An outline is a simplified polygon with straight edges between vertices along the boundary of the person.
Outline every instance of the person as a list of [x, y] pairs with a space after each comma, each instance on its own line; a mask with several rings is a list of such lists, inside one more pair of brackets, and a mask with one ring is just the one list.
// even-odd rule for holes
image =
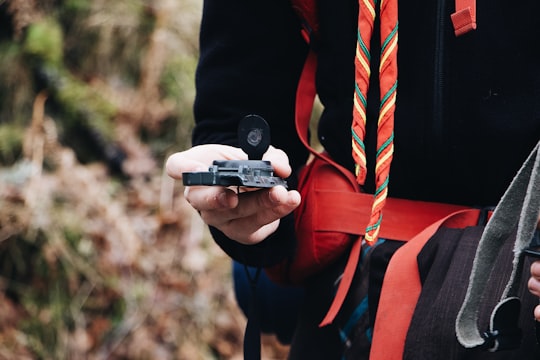
[[[540, 1], [528, 0], [507, 6], [505, 1], [477, 2], [478, 29], [456, 38], [450, 19], [454, 3], [446, 0], [411, 0], [399, 2], [398, 94], [395, 115], [395, 150], [388, 196], [410, 199], [483, 207], [495, 205], [526, 157], [540, 137], [540, 47], [536, 46], [540, 37], [537, 17]], [[197, 96], [194, 105], [196, 124], [192, 137], [193, 148], [170, 155], [166, 165], [168, 175], [180, 180], [184, 171], [206, 171], [214, 159], [248, 159], [238, 147], [236, 131], [239, 122], [246, 114], [258, 114], [268, 121], [272, 134], [272, 145], [262, 158], [272, 162], [276, 175], [287, 179], [289, 186], [258, 190], [198, 186], [186, 187], [185, 198], [200, 214], [218, 245], [237, 263], [262, 269], [277, 263], [294, 252], [296, 242], [293, 211], [301, 201], [296, 185], [298, 171], [307, 161], [308, 153], [297, 136], [294, 123], [295, 93], [309, 46], [300, 34], [301, 21], [289, 1], [205, 0], [200, 30], [200, 55], [196, 77]], [[317, 91], [323, 109], [317, 129], [318, 141], [335, 161], [353, 171], [350, 140], [354, 85], [354, 60], [356, 44], [358, 1], [317, 0], [319, 31], [311, 45], [317, 54], [318, 64], [316, 77]], [[339, 261], [306, 284], [299, 318], [292, 317], [290, 323], [297, 328], [291, 344], [291, 358], [340, 359], [345, 347], [338, 327], [317, 328], [318, 323], [331, 302], [335, 282], [343, 270], [343, 261]], [[367, 111], [368, 119], [366, 149], [371, 175], [375, 150], [373, 125], [378, 113], [377, 58], [378, 39], [375, 32], [372, 48], [372, 72]], [[531, 265], [530, 292], [540, 297], [540, 261]], [[366, 192], [374, 193], [373, 176], [368, 176], [364, 188]], [[540, 321], [540, 307], [536, 307], [535, 315]], [[399, 245], [388, 246], [389, 255]]]

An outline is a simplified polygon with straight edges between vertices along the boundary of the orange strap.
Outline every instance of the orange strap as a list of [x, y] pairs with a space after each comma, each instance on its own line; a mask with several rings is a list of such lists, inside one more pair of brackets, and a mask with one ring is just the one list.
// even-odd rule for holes
[[476, 29], [477, 26], [476, 21], [476, 0], [456, 0], [455, 5], [456, 11], [451, 15], [451, 19], [453, 24], [454, 30], [456, 36], [460, 36], [472, 30]]
[[377, 132], [377, 149], [375, 157], [375, 192], [370, 219], [365, 232], [365, 241], [370, 245], [376, 244], [379, 235], [385, 202], [388, 194], [389, 173], [394, 151], [394, 113], [397, 93], [398, 75], [397, 63], [398, 31], [398, 7], [397, 0], [359, 0], [357, 47], [355, 61], [355, 88], [353, 100], [352, 143], [352, 155], [356, 165], [357, 182], [363, 186], [365, 181], [367, 170], [365, 147], [365, 138], [367, 123], [367, 112], [368, 94], [371, 72], [371, 51], [370, 47], [376, 18], [379, 12], [380, 40], [379, 86], [380, 94], [379, 114], [376, 126]]
[[373, 341], [370, 354], [370, 360], [401, 360], [403, 356], [404, 346], [408, 329], [422, 288], [417, 263], [417, 256], [425, 244], [435, 233], [441, 227], [461, 228], [477, 224], [480, 213], [478, 209], [469, 209], [455, 212], [434, 223], [401, 247], [393, 256], [389, 263], [383, 282], [373, 335]]

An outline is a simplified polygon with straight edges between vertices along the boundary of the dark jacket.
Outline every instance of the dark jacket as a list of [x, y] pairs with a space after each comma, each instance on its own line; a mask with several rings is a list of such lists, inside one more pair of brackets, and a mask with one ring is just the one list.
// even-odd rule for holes
[[[395, 153], [390, 175], [389, 196], [478, 206], [495, 205], [517, 170], [540, 136], [540, 1], [532, 0], [509, 3], [505, 1], [477, 1], [477, 30], [460, 37], [454, 35], [449, 15], [454, 11], [454, 1], [407, 0], [399, 2], [398, 92], [395, 119]], [[299, 142], [294, 127], [295, 90], [308, 48], [300, 34], [300, 23], [288, 0], [205, 0], [200, 37], [200, 60], [196, 76], [197, 94], [195, 105], [196, 124], [192, 144], [217, 143], [236, 145], [236, 125], [245, 114], [258, 113], [270, 123], [273, 145], [284, 150], [289, 156], [293, 169], [297, 170], [307, 159], [307, 152]], [[314, 45], [318, 55], [317, 89], [324, 108], [317, 135], [328, 152], [342, 164], [352, 169], [350, 130], [354, 79], [354, 59], [358, 5], [356, 1], [318, 0], [320, 33]], [[280, 227], [270, 238], [255, 246], [240, 245], [212, 228], [212, 233], [220, 246], [233, 258], [251, 265], [269, 265], [294, 251], [295, 241], [292, 216], [282, 219]], [[376, 81], [372, 81], [368, 107], [368, 124], [373, 124], [378, 112], [378, 90]], [[373, 129], [373, 125], [368, 130], [368, 163], [373, 165]], [[378, 37], [371, 46], [374, 62], [372, 80], [376, 80]], [[365, 191], [373, 192], [372, 178], [368, 178]]]

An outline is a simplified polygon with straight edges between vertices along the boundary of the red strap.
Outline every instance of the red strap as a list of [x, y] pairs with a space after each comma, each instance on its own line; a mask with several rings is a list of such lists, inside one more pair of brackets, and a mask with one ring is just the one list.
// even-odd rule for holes
[[[421, 225], [423, 230], [415, 235], [410, 241], [411, 245], [404, 246], [399, 250], [402, 254], [403, 259], [394, 261], [398, 252], [393, 256], [386, 273], [382, 293], [387, 289], [387, 299], [381, 309], [383, 299], [382, 294], [377, 313], [385, 318], [380, 321], [397, 332], [396, 339], [400, 339], [399, 335], [403, 335], [403, 343], [421, 287], [416, 262], [416, 256], [428, 239], [442, 226], [459, 228], [476, 224], [480, 213], [478, 209], [461, 209], [443, 217], [429, 225]], [[318, 326], [326, 326], [332, 322], [342, 306], [353, 279], [358, 263], [361, 250], [362, 235], [354, 243], [335, 297], [327, 314]], [[388, 359], [387, 346], [387, 335], [386, 330], [379, 330], [380, 344], [385, 355], [379, 359]], [[404, 200], [403, 205], [408, 207], [407, 213], [415, 213], [415, 208], [410, 209], [413, 201]], [[385, 306], [394, 310], [393, 316], [388, 316]], [[399, 264], [394, 264], [392, 271], [390, 265], [394, 262]], [[385, 215], [389, 209], [385, 207]], [[407, 274], [404, 279], [403, 273]], [[436, 209], [436, 205], [431, 208]], [[390, 280], [386, 280], [390, 275]], [[402, 343], [397, 341], [398, 345]]]
[[[380, 233], [380, 238], [407, 241], [435, 222], [457, 211], [469, 209], [471, 207], [441, 203], [417, 201], [395, 198], [388, 198], [385, 207], [385, 214], [383, 218]], [[373, 199], [372, 195], [364, 193], [357, 193], [353, 194], [335, 191], [319, 191], [315, 189], [316, 197], [325, 208], [324, 212], [314, 212], [316, 231], [340, 232], [358, 235], [364, 235], [371, 211]], [[327, 216], [328, 212], [334, 216]]]
[[325, 317], [318, 326], [322, 327], [331, 324], [339, 311], [346, 297], [354, 276], [359, 260], [363, 236], [359, 236], [355, 241], [352, 246], [348, 260], [336, 294], [330, 307]]
[[455, 0], [456, 11], [451, 15], [451, 19], [453, 24], [454, 30], [456, 36], [460, 36], [472, 30], [476, 29], [476, 0]]
[[421, 291], [421, 285], [417, 262], [417, 256], [425, 244], [441, 226], [456, 228], [461, 228], [477, 224], [480, 210], [470, 209], [456, 212], [434, 223], [412, 239], [395, 253], [389, 263], [384, 279], [376, 318], [370, 355], [370, 360], [401, 360], [403, 356], [404, 346], [408, 329]]
[[295, 122], [297, 132], [301, 141], [306, 148], [315, 156], [325, 160], [331, 164], [344, 174], [350, 173], [347, 169], [337, 163], [323, 152], [319, 152], [311, 147], [308, 138], [308, 132], [316, 91], [315, 81], [317, 64], [317, 57], [315, 52], [310, 49], [303, 68], [299, 82], [296, 95]]
[[303, 145], [313, 154], [317, 153], [310, 145], [308, 139], [308, 132], [316, 91], [315, 79], [317, 64], [317, 58], [315, 52], [310, 49], [310, 50], [304, 64], [297, 89], [296, 95], [295, 116], [295, 120], [296, 130]]
[[[314, 51], [310, 50], [304, 65], [297, 90], [296, 99], [295, 121], [296, 129], [300, 139], [306, 148], [315, 156], [323, 159], [330, 163], [343, 173], [348, 177], [348, 170], [337, 163], [324, 153], [317, 151], [310, 146], [307, 135], [311, 118], [311, 113], [316, 92], [315, 79], [317, 64], [317, 58]], [[328, 325], [332, 322], [341, 307], [349, 289], [358, 263], [361, 250], [361, 244], [363, 236], [359, 236], [353, 244], [345, 270], [343, 275], [336, 295], [325, 319], [321, 322], [320, 326]], [[338, 203], [335, 198], [329, 203]]]
[[317, 4], [315, 0], [292, 0], [292, 6], [294, 10], [300, 18], [302, 22], [302, 26], [301, 33], [307, 43], [312, 42], [313, 36], [317, 36], [319, 24], [318, 19], [318, 13]]

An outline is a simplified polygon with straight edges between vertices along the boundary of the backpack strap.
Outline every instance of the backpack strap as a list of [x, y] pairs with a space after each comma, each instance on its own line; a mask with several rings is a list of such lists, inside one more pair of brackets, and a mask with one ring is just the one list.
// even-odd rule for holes
[[316, 0], [291, 0], [292, 5], [293, 9], [302, 21], [302, 28], [301, 33], [304, 38], [308, 43], [313, 44], [315, 38], [318, 33], [319, 24], [318, 20], [317, 7]]
[[[456, 321], [456, 334], [459, 341], [465, 348], [486, 347], [491, 351], [513, 348], [518, 346], [521, 340], [521, 333], [518, 327], [517, 321], [520, 309], [520, 301], [517, 295], [520, 284], [524, 255], [524, 251], [530, 244], [537, 226], [540, 210], [540, 141], [529, 156], [510, 185], [498, 204], [482, 235], [475, 257], [466, 295]], [[489, 330], [482, 335], [477, 326], [479, 308], [481, 304], [482, 295], [488, 283], [489, 270], [495, 266], [495, 261], [501, 246], [514, 230], [517, 225], [517, 234], [514, 246], [514, 256], [512, 273], [500, 301], [492, 313]]]
[[329, 163], [342, 173], [347, 178], [349, 178], [350, 171], [336, 162], [325, 152], [320, 152], [311, 147], [308, 136], [309, 128], [314, 101], [316, 94], [316, 90], [315, 81], [317, 65], [317, 56], [314, 50], [310, 49], [306, 59], [304, 65], [300, 78], [296, 94], [295, 117], [295, 124], [297, 133], [302, 143], [309, 151], [312, 155]]

